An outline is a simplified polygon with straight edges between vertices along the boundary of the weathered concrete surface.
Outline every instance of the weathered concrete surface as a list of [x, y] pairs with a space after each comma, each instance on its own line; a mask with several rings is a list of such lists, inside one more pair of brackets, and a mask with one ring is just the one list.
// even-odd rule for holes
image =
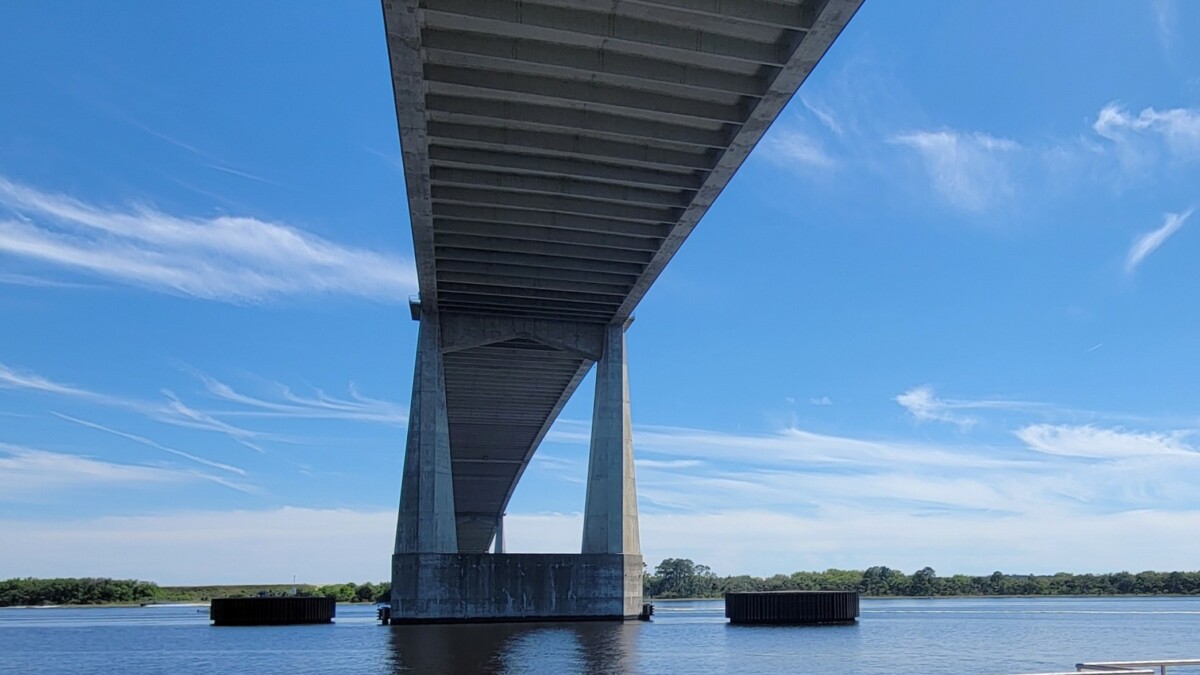
[[625, 345], [625, 323], [607, 326], [603, 354], [597, 366], [582, 544], [583, 554], [641, 554], [640, 543], [628, 376]]
[[435, 314], [423, 313], [421, 317], [407, 437], [395, 547], [395, 553], [451, 553], [458, 551], [452, 472], [439, 322]]
[[641, 611], [643, 563], [641, 555], [530, 554], [434, 554], [417, 553], [393, 555], [392, 623], [475, 622], [553, 620], [615, 620], [636, 618]]

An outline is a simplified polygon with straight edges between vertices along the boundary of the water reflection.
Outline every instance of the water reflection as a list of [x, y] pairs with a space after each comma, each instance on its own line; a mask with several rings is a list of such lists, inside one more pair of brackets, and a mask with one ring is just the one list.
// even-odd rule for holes
[[484, 673], [509, 674], [554, 672], [596, 675], [623, 673], [631, 670], [639, 634], [644, 623], [581, 622], [564, 624], [558, 623], [436, 625], [395, 626], [390, 629], [390, 652], [392, 673]]

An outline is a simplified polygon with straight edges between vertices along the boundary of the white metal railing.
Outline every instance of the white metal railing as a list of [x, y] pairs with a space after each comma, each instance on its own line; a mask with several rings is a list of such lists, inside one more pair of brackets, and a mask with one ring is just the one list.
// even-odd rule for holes
[[1075, 671], [1029, 674], [1027, 675], [1078, 675], [1082, 673], [1119, 673], [1123, 675], [1168, 675], [1168, 667], [1200, 666], [1200, 659], [1181, 659], [1179, 660], [1128, 661], [1077, 663]]

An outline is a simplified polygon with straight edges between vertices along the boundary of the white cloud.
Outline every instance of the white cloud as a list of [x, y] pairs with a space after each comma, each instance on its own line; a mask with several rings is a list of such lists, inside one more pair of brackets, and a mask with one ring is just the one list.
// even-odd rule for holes
[[18, 501], [30, 498], [42, 499], [48, 491], [95, 486], [106, 486], [173, 483], [214, 479], [202, 473], [157, 467], [112, 463], [82, 456], [47, 451], [0, 442], [0, 500]]
[[246, 471], [238, 467], [210, 460], [185, 452], [168, 447], [145, 437], [121, 431], [95, 423], [56, 412], [51, 412], [55, 416], [82, 426], [127, 439], [206, 466], [234, 473], [240, 476], [246, 476]]
[[833, 404], [829, 396], [825, 395], [823, 396], [809, 399], [810, 405], [819, 406], [829, 406]]
[[1027, 401], [999, 399], [947, 399], [939, 398], [931, 385], [926, 384], [911, 389], [896, 396], [894, 400], [919, 421], [940, 421], [955, 424], [966, 429], [979, 422], [978, 418], [958, 412], [965, 410], [1026, 410], [1044, 407], [1040, 404]]
[[1152, 163], [1158, 154], [1160, 145], [1180, 160], [1200, 160], [1200, 109], [1176, 108], [1163, 110], [1147, 107], [1135, 116], [1119, 103], [1109, 103], [1100, 110], [1093, 125], [1095, 133], [1113, 144], [1122, 162], [1127, 169], [1141, 169]]
[[416, 287], [416, 273], [411, 263], [397, 256], [344, 246], [289, 226], [246, 217], [221, 216], [205, 218], [171, 216], [146, 205], [123, 210], [98, 207], [64, 195], [43, 192], [0, 178], [0, 207], [16, 214], [14, 218], [0, 220], [0, 253], [51, 267], [159, 291], [230, 302], [256, 302], [289, 295], [349, 295], [387, 302], [403, 301]]
[[1159, 40], [1163, 48], [1169, 50], [1174, 42], [1177, 19], [1177, 9], [1175, 0], [1153, 0], [1153, 5]]
[[1068, 425], [1034, 424], [1017, 429], [1014, 434], [1034, 451], [1054, 455], [1101, 459], [1149, 457], [1164, 455], [1200, 459], [1200, 453], [1185, 440], [1192, 435], [1192, 431], [1154, 432], [1133, 432], [1120, 429], [1103, 429], [1088, 425], [1078, 426]]
[[1164, 217], [1164, 222], [1162, 226], [1152, 231], [1143, 234], [1136, 239], [1128, 252], [1125, 266], [1126, 272], [1132, 274], [1140, 264], [1183, 226], [1193, 213], [1192, 208], [1182, 213], [1167, 213]]
[[216, 379], [200, 373], [194, 373], [204, 384], [209, 393], [225, 401], [245, 406], [248, 410], [223, 411], [215, 414], [222, 416], [296, 418], [301, 419], [334, 419], [377, 422], [402, 425], [407, 422], [407, 406], [400, 404], [364, 396], [351, 384], [348, 388], [349, 398], [340, 398], [319, 390], [308, 396], [295, 394], [290, 388], [280, 384], [274, 385], [279, 393], [279, 400], [270, 400], [245, 394]]
[[279, 438], [270, 435], [232, 425], [187, 405], [168, 389], [161, 392], [167, 400], [159, 403], [104, 394], [55, 381], [37, 374], [19, 372], [0, 363], [0, 389], [20, 389], [85, 401], [138, 413], [156, 421], [181, 427], [211, 431], [225, 435], [240, 444], [260, 452], [262, 448], [250, 441], [257, 439]]
[[770, 136], [767, 148], [767, 156], [777, 163], [788, 166], [811, 169], [831, 169], [836, 165], [836, 161], [825, 152], [819, 140], [812, 136], [796, 129], [789, 129]]
[[919, 154], [936, 191], [951, 205], [965, 210], [978, 212], [993, 206], [1012, 195], [1013, 189], [1009, 166], [1009, 155], [1020, 147], [1016, 142], [982, 133], [970, 133], [951, 130], [910, 132], [891, 137], [890, 142], [911, 148]]
[[832, 110], [812, 100], [808, 97], [802, 95], [800, 98], [802, 105], [833, 133], [839, 136], [843, 135], [844, 129], [837, 116]]

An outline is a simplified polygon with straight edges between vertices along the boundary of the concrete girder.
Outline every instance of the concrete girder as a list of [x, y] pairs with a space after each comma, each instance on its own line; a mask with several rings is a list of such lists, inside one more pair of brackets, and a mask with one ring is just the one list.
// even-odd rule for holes
[[466, 284], [459, 284], [443, 283], [440, 289], [448, 293], [460, 293], [478, 296], [488, 296], [556, 300], [568, 300], [575, 303], [590, 304], [596, 304], [615, 307], [619, 305], [624, 295], [615, 294], [595, 294], [576, 291], [553, 291], [491, 286], [477, 286]]
[[707, 96], [711, 92], [757, 97], [766, 92], [763, 81], [756, 72], [760, 66], [748, 67], [744, 73], [735, 73], [687, 64], [670, 62], [604, 48], [596, 49], [564, 44], [514, 39], [495, 35], [452, 31], [430, 30], [425, 32], [423, 44], [431, 54], [442, 51], [469, 54], [498, 60], [522, 62], [563, 71], [574, 71], [590, 77], [601, 73], [613, 78], [610, 82], [636, 82], [636, 88], [645, 88], [648, 82], [658, 86], [678, 87], [676, 90]]
[[716, 64], [725, 59], [770, 66], [786, 63], [786, 56], [778, 45], [709, 33], [682, 25], [668, 25], [600, 11], [583, 11], [567, 7], [555, 7], [511, 0], [440, 0], [436, 9], [425, 8], [424, 16], [428, 26], [443, 29], [452, 29], [531, 40], [594, 47], [623, 48], [627, 51], [664, 60], [691, 63]]
[[424, 88], [421, 48], [421, 22], [415, 2], [398, 1], [384, 1], [384, 18], [398, 128], [402, 139], [401, 150], [420, 294], [431, 298], [425, 310], [432, 312], [437, 311], [435, 296], [435, 260], [433, 254], [432, 212], [431, 188], [427, 169], [429, 164], [428, 152], [429, 142], [424, 97], [408, 95]]
[[617, 274], [636, 275], [646, 268], [644, 263], [588, 259], [584, 258], [570, 258], [532, 253], [523, 253], [443, 246], [439, 245], [435, 250], [439, 260], [454, 260], [484, 263], [494, 263], [565, 269], [566, 270], [578, 269], [596, 272], [612, 272]]
[[435, 230], [435, 246], [460, 249], [471, 249], [488, 252], [503, 253], [507, 252], [523, 254], [533, 248], [537, 255], [561, 258], [576, 258], [590, 261], [632, 263], [644, 265], [649, 262], [653, 255], [652, 251], [590, 246], [564, 243], [540, 242], [531, 247], [529, 242], [506, 238], [482, 235], [448, 233]]
[[591, 360], [599, 358], [603, 342], [603, 333], [594, 325], [563, 321], [519, 320], [510, 318], [469, 316], [447, 313], [441, 316], [442, 350], [446, 353], [500, 343], [517, 338], [522, 338]]
[[493, 315], [509, 318], [563, 319], [602, 324], [606, 322], [610, 313], [548, 308], [542, 307], [534, 303], [521, 305], [513, 303], [485, 302], [457, 302], [447, 308], [455, 312], [485, 315]]
[[452, 122], [432, 121], [428, 124], [431, 141], [439, 145], [488, 149], [571, 158], [593, 158], [598, 160], [619, 161], [635, 166], [660, 167], [670, 169], [711, 170], [718, 160], [720, 153], [713, 149], [701, 149], [694, 147], [670, 148], [661, 143], [646, 141], [633, 143], [597, 138], [584, 134], [559, 133], [536, 131], [518, 128], [508, 128], [461, 124]]
[[538, 265], [527, 265], [492, 262], [476, 265], [474, 261], [461, 261], [446, 259], [438, 262], [439, 269], [452, 272], [466, 271], [503, 276], [518, 276], [527, 278], [563, 281], [578, 281], [586, 283], [615, 283], [624, 285], [633, 283], [637, 273], [609, 269], [601, 270], [585, 270], [563, 269]]
[[430, 172], [431, 185], [450, 185], [517, 193], [542, 194], [556, 196], [567, 196], [584, 200], [610, 202], [618, 204], [630, 203], [681, 208], [687, 207], [695, 190], [653, 186], [643, 187], [596, 182], [571, 176], [555, 177], [507, 173], [502, 171], [445, 167], [433, 165]]
[[588, 135], [606, 139], [633, 140], [637, 142], [669, 142], [680, 145], [722, 149], [727, 145], [735, 125], [720, 123], [686, 125], [649, 120], [601, 111], [522, 102], [490, 100], [485, 104], [460, 95], [447, 95], [434, 93], [427, 96], [427, 114], [431, 121], [476, 125], [577, 135]]
[[475, 273], [459, 273], [438, 271], [438, 283], [453, 283], [468, 284], [472, 286], [497, 286], [503, 288], [522, 288], [536, 290], [574, 291], [623, 296], [628, 292], [629, 286], [624, 284], [608, 284], [517, 276]]
[[[685, 26], [702, 32], [759, 43], [772, 43], [782, 28], [786, 30], [800, 28], [796, 25], [780, 23], [772, 24], [741, 20], [738, 16], [728, 13], [702, 12], [692, 11], [690, 2], [661, 3], [649, 2], [629, 2], [622, 0], [535, 0], [539, 4], [593, 12], [608, 13], [652, 23], [673, 26]], [[745, 0], [734, 0], [733, 4]]]
[[640, 4], [652, 6], [664, 6], [682, 9], [690, 13], [706, 15], [728, 21], [739, 21], [755, 23], [772, 27], [785, 26], [801, 30], [807, 30], [811, 27], [817, 13], [816, 8], [821, 2], [776, 2], [772, 0], [738, 0], [731, 2], [724, 0], [621, 0], [627, 4]]
[[[719, 111], [721, 106], [733, 106], [738, 104], [742, 97], [756, 98], [763, 92], [751, 93], [726, 92], [719, 89], [705, 89], [699, 83], [689, 84], [651, 78], [647, 70], [638, 70], [635, 64], [623, 69], [606, 68], [599, 71], [583, 69], [582, 65], [560, 65], [570, 60], [562, 57], [558, 62], [539, 62], [509, 55], [497, 56], [472, 51], [436, 49], [430, 48], [426, 40], [427, 52], [426, 63], [455, 68], [470, 69], [492, 73], [546, 78], [565, 83], [602, 84], [609, 90], [640, 92], [657, 92], [669, 95], [673, 98], [712, 106], [712, 111]], [[632, 61], [663, 64], [664, 62], [628, 55], [618, 55]], [[550, 54], [561, 53], [555, 44], [526, 42], [525, 44], [544, 44]], [[574, 93], [568, 91], [564, 98], [576, 99], [580, 88], [575, 88]], [[708, 70], [729, 79], [736, 77], [728, 73]], [[603, 95], [604, 90], [593, 90], [596, 95]], [[708, 114], [710, 119], [721, 119], [713, 114]], [[590, 52], [583, 48], [576, 48], [580, 52]], [[611, 101], [605, 101], [605, 105], [612, 105]], [[682, 68], [682, 64], [670, 64]]]
[[670, 226], [664, 223], [653, 223], [629, 222], [600, 217], [539, 211], [530, 211], [513, 208], [494, 207], [482, 205], [444, 204], [439, 207], [437, 222], [442, 218], [481, 223], [534, 226], [565, 230], [657, 239], [663, 239], [670, 231]]
[[525, 242], [538, 242], [572, 244], [591, 247], [601, 247], [632, 251], [652, 252], [657, 250], [662, 239], [569, 230], [557, 228], [516, 225], [497, 223], [483, 223], [446, 219], [435, 219], [435, 231], [439, 233], [507, 238]]
[[434, 202], [463, 203], [473, 205], [495, 206], [558, 213], [567, 213], [596, 216], [620, 220], [659, 223], [675, 221], [684, 209], [673, 205], [652, 206], [644, 204], [625, 204], [617, 202], [602, 202], [574, 196], [533, 193], [509, 192], [472, 186], [433, 184], [430, 189]]
[[695, 171], [675, 172], [652, 169], [633, 168], [594, 162], [584, 162], [553, 157], [439, 146], [435, 145], [429, 148], [429, 155], [434, 169], [441, 167], [492, 171], [501, 170], [511, 175], [563, 176], [600, 183], [645, 188], [695, 191], [702, 185], [702, 177]]
[[[453, 88], [481, 98], [536, 102], [578, 109], [602, 110], [660, 120], [675, 120], [685, 123], [691, 119], [724, 123], [736, 123], [743, 119], [748, 109], [744, 103], [725, 104], [668, 95], [647, 96], [648, 92], [607, 84], [569, 80], [561, 78], [488, 70], [484, 64], [469, 68], [459, 65], [426, 64], [426, 78], [431, 90]], [[467, 57], [460, 57], [452, 60], [464, 61]]]
[[495, 306], [499, 305], [510, 309], [525, 308], [540, 312], [551, 312], [560, 316], [587, 316], [601, 319], [612, 314], [619, 303], [603, 305], [585, 303], [576, 301], [558, 300], [546, 298], [509, 297], [442, 292], [441, 302], [444, 308]]

